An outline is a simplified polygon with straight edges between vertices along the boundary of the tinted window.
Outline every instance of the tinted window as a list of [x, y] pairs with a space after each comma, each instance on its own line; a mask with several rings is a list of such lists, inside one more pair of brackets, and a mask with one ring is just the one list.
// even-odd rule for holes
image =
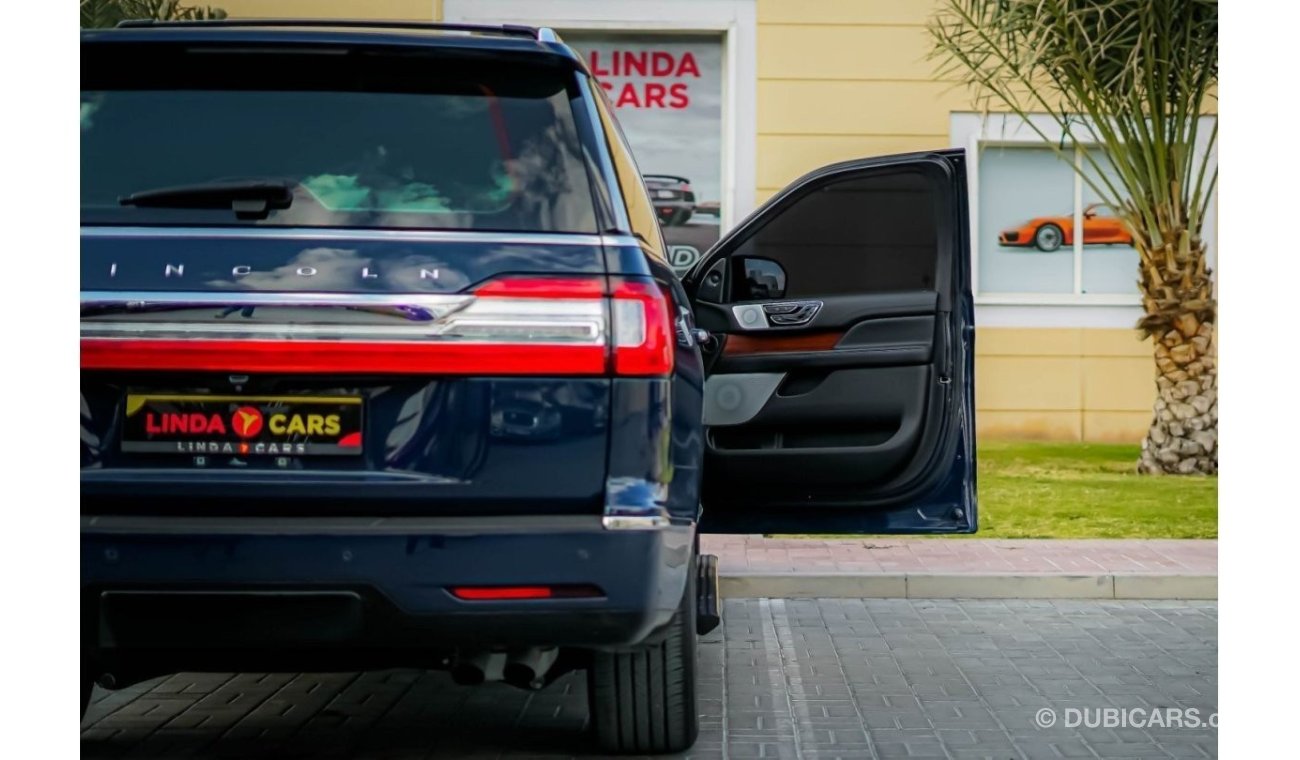
[[732, 255], [735, 282], [745, 281], [744, 261], [753, 257], [775, 261], [785, 272], [785, 298], [934, 289], [938, 254], [938, 213], [940, 201], [935, 180], [918, 171], [883, 170], [877, 174], [830, 183], [797, 198], [771, 216], [771, 220], [744, 241]]
[[[592, 195], [574, 122], [572, 72], [559, 67], [502, 64], [432, 56], [335, 50], [314, 52], [180, 49], [151, 44], [101, 46], [109, 50], [83, 50], [81, 113], [82, 220], [86, 223], [151, 224], [247, 224], [597, 232]], [[120, 197], [152, 189], [255, 178], [294, 182], [292, 205], [261, 220], [240, 220], [228, 209], [133, 208], [120, 205]]]

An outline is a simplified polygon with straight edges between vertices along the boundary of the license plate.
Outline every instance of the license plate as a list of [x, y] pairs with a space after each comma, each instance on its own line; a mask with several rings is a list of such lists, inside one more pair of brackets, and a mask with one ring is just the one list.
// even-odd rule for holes
[[200, 455], [227, 455], [244, 457], [325, 456], [358, 455], [362, 453], [362, 398], [349, 396], [233, 396], [153, 394], [128, 394], [121, 446], [123, 452], [136, 453]]
[[655, 197], [661, 199], [670, 199], [674, 197], [674, 193], [671, 191], [663, 190], [655, 191]]

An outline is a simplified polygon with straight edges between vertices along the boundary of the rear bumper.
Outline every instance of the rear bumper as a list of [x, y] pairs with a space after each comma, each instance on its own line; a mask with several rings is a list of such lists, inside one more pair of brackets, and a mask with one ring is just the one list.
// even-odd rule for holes
[[[668, 622], [685, 588], [694, 537], [694, 524], [670, 524], [651, 530], [607, 530], [598, 517], [426, 518], [166, 518], [152, 517], [82, 517], [82, 650], [107, 670], [138, 659], [140, 667], [157, 671], [218, 668], [315, 669], [417, 665], [455, 649], [546, 645], [588, 648], [628, 646], [648, 638]], [[597, 585], [602, 597], [515, 601], [461, 601], [449, 594], [448, 586], [565, 585]]]

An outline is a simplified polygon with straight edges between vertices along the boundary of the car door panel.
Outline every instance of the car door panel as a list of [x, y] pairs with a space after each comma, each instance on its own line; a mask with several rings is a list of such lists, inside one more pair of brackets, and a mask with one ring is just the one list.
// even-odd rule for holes
[[714, 335], [708, 346], [704, 420], [707, 428], [703, 506], [704, 530], [819, 532], [967, 532], [974, 529], [973, 390], [971, 340], [973, 333], [963, 154], [947, 152], [849, 162], [824, 169], [797, 181], [711, 250], [687, 277], [697, 324]]
[[[900, 466], [914, 449], [921, 434], [929, 367], [923, 366], [885, 368], [836, 370], [818, 377], [809, 389], [793, 394], [784, 389], [800, 375], [785, 375], [756, 415], [742, 423], [710, 426], [707, 442], [713, 456], [710, 465], [756, 486], [780, 486], [794, 479], [812, 478], [822, 485], [846, 485], [879, 478]], [[706, 399], [733, 394], [726, 375], [717, 375], [706, 384]], [[853, 405], [846, 416], [844, 399], [861, 395], [866, 388], [871, 399]]]

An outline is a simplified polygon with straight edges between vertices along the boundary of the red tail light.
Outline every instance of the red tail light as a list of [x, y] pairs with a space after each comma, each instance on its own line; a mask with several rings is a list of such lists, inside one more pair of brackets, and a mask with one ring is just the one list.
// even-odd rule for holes
[[651, 282], [624, 280], [616, 284], [613, 292], [611, 313], [613, 324], [614, 348], [613, 367], [615, 375], [663, 375], [671, 373], [674, 359], [673, 326], [667, 300], [657, 285]]
[[[379, 297], [285, 294], [160, 294], [158, 301], [114, 303], [111, 293], [83, 294], [81, 361], [83, 369], [306, 373], [371, 372], [383, 374], [644, 376], [669, 374], [673, 367], [673, 326], [667, 299], [653, 282], [616, 278], [608, 295], [605, 277], [507, 277], [486, 282], [470, 294]], [[245, 307], [261, 316], [257, 321], [224, 321], [227, 314]], [[159, 311], [177, 315], [174, 319], [157, 320]]]
[[575, 598], [596, 598], [604, 596], [604, 592], [596, 586], [584, 584], [549, 585], [528, 586], [463, 586], [451, 587], [447, 590], [456, 598], [465, 601], [494, 601]]

